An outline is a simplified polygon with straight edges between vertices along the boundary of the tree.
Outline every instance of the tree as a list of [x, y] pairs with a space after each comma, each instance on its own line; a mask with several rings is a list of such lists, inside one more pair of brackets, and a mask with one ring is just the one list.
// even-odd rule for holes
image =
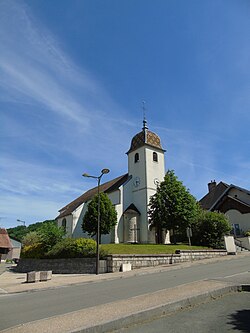
[[186, 233], [186, 228], [194, 223], [197, 215], [197, 201], [189, 192], [183, 184], [178, 179], [173, 170], [168, 170], [164, 178], [164, 181], [160, 183], [155, 194], [150, 199], [149, 206], [150, 228], [155, 227], [158, 237], [158, 242], [161, 243], [162, 241], [161, 237], [162, 233], [162, 229], [172, 230], [174, 243], [176, 240], [176, 234], [182, 234]]
[[26, 226], [22, 225], [20, 226], [15, 227], [11, 228], [8, 228], [7, 230], [9, 237], [20, 242], [21, 242], [23, 237], [28, 233], [27, 228]]
[[[100, 193], [100, 239], [102, 234], [108, 234], [117, 223], [117, 213], [111, 201], [105, 193]], [[98, 216], [98, 195], [95, 195], [90, 203], [89, 202], [88, 208], [83, 218], [82, 225], [82, 230], [87, 233], [92, 237], [97, 234]]]
[[44, 223], [38, 228], [37, 233], [40, 238], [40, 242], [43, 246], [45, 252], [49, 251], [55, 244], [62, 240], [65, 235], [65, 231], [63, 227], [59, 227], [53, 222], [55, 221], [48, 221]]
[[195, 244], [215, 248], [219, 248], [224, 247], [223, 236], [227, 234], [231, 231], [231, 226], [228, 219], [225, 214], [222, 213], [206, 211], [201, 209], [199, 213], [198, 221], [193, 231], [193, 241]]
[[24, 226], [24, 225], [11, 228], [8, 228], [7, 231], [9, 235], [9, 237], [14, 239], [20, 242], [22, 242], [24, 236], [31, 232], [36, 231], [45, 223], [51, 223], [55, 225], [57, 225], [57, 222], [54, 220], [46, 220], [42, 222], [37, 222], [29, 225], [28, 227]]

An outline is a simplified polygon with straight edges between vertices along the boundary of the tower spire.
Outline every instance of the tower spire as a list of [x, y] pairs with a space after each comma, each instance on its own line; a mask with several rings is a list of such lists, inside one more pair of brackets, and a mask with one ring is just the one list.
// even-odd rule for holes
[[147, 131], [148, 129], [146, 117], [145, 113], [146, 114], [145, 102], [143, 99], [142, 103], [143, 117], [143, 128], [142, 128], [144, 135], [144, 142], [147, 143]]
[[142, 103], [143, 117], [143, 128], [142, 128], [144, 132], [148, 129], [146, 117], [146, 112], [145, 103], [146, 103], [143, 99]]

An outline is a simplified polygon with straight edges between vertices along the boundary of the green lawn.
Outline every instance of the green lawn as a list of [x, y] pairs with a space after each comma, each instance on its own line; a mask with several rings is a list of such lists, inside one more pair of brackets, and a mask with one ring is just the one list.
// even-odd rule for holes
[[[106, 251], [110, 254], [171, 254], [175, 253], [176, 250], [190, 250], [190, 246], [188, 245], [180, 244], [182, 245], [174, 245], [152, 244], [125, 244], [119, 243], [121, 244], [102, 244], [101, 247], [104, 251]], [[191, 249], [193, 250], [208, 249], [200, 246], [192, 246]]]

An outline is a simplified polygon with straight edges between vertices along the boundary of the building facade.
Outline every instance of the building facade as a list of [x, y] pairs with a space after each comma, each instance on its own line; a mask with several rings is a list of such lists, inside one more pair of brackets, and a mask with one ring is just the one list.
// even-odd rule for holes
[[208, 193], [199, 201], [202, 207], [203, 208], [210, 211], [218, 211], [226, 214], [227, 215], [232, 226], [232, 229], [235, 236], [243, 235], [246, 231], [250, 231], [250, 191], [240, 187], [233, 184], [229, 185], [223, 182], [216, 183], [215, 181], [211, 181], [208, 185]]
[[[130, 147], [127, 153], [128, 161], [128, 173], [114, 179], [101, 185], [100, 191], [107, 193], [117, 212], [118, 219], [117, 224], [113, 231], [107, 235], [102, 235], [102, 243], [156, 243], [155, 230], [149, 228], [148, 210], [148, 206], [150, 198], [155, 192], [158, 185], [164, 179], [165, 173], [165, 161], [164, 156], [165, 150], [162, 148], [159, 136], [148, 129], [146, 120], [144, 118], [142, 131], [136, 134], [132, 139]], [[83, 233], [81, 226], [83, 217], [87, 209], [88, 204], [97, 192], [97, 187], [91, 189], [58, 211], [60, 215], [57, 217], [58, 225], [65, 228], [68, 236], [75, 238], [84, 237], [88, 237], [88, 235]], [[163, 236], [165, 243], [169, 243], [169, 238], [168, 233], [164, 232]]]

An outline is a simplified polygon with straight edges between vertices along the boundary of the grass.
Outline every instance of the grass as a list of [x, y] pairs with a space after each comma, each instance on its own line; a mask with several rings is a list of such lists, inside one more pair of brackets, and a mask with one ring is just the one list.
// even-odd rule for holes
[[102, 244], [101, 246], [103, 250], [108, 252], [110, 254], [171, 254], [175, 253], [176, 250], [191, 250], [189, 249], [195, 250], [208, 249], [200, 246], [191, 246], [183, 244], [172, 245], [154, 244], [125, 244], [121, 243], [119, 244]]

